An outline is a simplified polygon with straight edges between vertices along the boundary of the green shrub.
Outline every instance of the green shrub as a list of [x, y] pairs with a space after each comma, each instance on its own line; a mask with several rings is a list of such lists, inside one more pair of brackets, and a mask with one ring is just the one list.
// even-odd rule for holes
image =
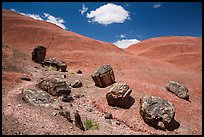
[[86, 130], [95, 130], [99, 129], [99, 124], [89, 119], [86, 119], [83, 123]]

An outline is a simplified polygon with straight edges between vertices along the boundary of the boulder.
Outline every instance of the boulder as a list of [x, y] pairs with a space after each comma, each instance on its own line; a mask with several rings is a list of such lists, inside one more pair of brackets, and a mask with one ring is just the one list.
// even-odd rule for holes
[[170, 81], [165, 88], [169, 91], [175, 94], [180, 98], [184, 99], [189, 100], [189, 98], [188, 89], [183, 85], [179, 83], [174, 81]]
[[54, 70], [62, 72], [66, 72], [67, 64], [65, 62], [58, 60], [54, 58], [49, 58], [45, 59], [42, 63], [43, 68], [44, 67], [48, 67], [52, 69], [53, 70]]
[[76, 80], [72, 82], [71, 81], [70, 86], [74, 88], [78, 88], [83, 86], [82, 82], [80, 80]]
[[22, 99], [28, 103], [35, 106], [51, 107], [52, 107], [56, 109], [59, 109], [60, 108], [59, 103], [58, 101], [53, 99], [49, 94], [43, 91], [38, 91], [34, 89], [23, 89], [22, 92]]
[[46, 54], [46, 47], [42, 46], [38, 46], [35, 48], [34, 49], [32, 53], [32, 60], [36, 63], [37, 63], [41, 64], [45, 58]]
[[104, 65], [102, 66], [94, 72], [91, 76], [94, 81], [96, 86], [101, 87], [106, 87], [114, 83], [115, 83], [115, 78], [114, 73], [111, 66], [109, 65]]
[[110, 89], [108, 93], [107, 92], [106, 97], [108, 104], [108, 105], [113, 106], [121, 107], [125, 107], [128, 103], [128, 101], [131, 99], [129, 98], [132, 91], [127, 84], [121, 83], [115, 83]]
[[166, 129], [170, 129], [173, 122], [174, 121], [175, 111], [176, 108], [175, 108], [174, 104], [171, 103], [166, 100], [159, 97], [151, 96], [144, 96], [140, 98], [140, 114], [143, 118], [145, 123], [146, 123], [151, 126], [152, 126], [157, 129], [161, 129], [165, 130]]
[[42, 79], [36, 86], [45, 91], [54, 96], [61, 96], [63, 94], [67, 94], [67, 95], [71, 93], [71, 89], [70, 88], [66, 82], [58, 79]]

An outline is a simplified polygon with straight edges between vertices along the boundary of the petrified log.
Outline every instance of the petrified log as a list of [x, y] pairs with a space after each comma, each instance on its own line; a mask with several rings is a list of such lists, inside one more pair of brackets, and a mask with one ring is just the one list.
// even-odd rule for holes
[[23, 89], [22, 92], [22, 99], [32, 105], [36, 106], [51, 107], [56, 108], [54, 109], [59, 109], [59, 103], [55, 100], [47, 93], [44, 91], [38, 91], [34, 89]]
[[167, 85], [166, 88], [167, 90], [175, 94], [180, 98], [184, 99], [189, 100], [189, 98], [188, 89], [183, 85], [179, 83], [174, 81], [170, 81]]
[[46, 47], [42, 46], [38, 46], [35, 48], [34, 49], [32, 53], [32, 60], [37, 63], [40, 63], [41, 64], [45, 58], [46, 54]]
[[115, 78], [114, 73], [111, 66], [109, 65], [104, 65], [102, 66], [91, 75], [93, 80], [94, 80], [96, 86], [101, 87], [106, 87], [114, 83], [115, 83]]
[[125, 107], [128, 103], [130, 95], [132, 91], [127, 84], [121, 83], [116, 83], [114, 84], [113, 85], [113, 86], [106, 95], [106, 98], [109, 105], [112, 106]]
[[144, 97], [140, 98], [140, 114], [143, 118], [145, 123], [146, 123], [151, 126], [156, 128], [163, 129], [163, 130], [171, 128], [172, 124], [171, 123], [173, 122], [175, 114], [175, 108], [174, 104], [171, 103], [166, 100], [159, 97], [151, 96], [142, 96]]
[[45, 91], [54, 96], [61, 96], [63, 94], [67, 94], [67, 95], [71, 93], [71, 89], [70, 88], [66, 82], [58, 79], [43, 79], [37, 84], [37, 88], [38, 87]]

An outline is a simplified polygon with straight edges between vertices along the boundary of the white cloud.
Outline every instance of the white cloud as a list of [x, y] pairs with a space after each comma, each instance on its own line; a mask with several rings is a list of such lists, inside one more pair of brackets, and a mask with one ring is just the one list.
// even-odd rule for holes
[[124, 49], [128, 47], [133, 44], [135, 44], [141, 41], [137, 40], [138, 39], [122, 39], [124, 40], [119, 40], [114, 43], [113, 44], [122, 49]]
[[10, 9], [10, 10], [15, 12], [17, 10], [13, 9]]
[[127, 37], [124, 35], [126, 34], [122, 34], [118, 37], [123, 38]]
[[87, 18], [91, 19], [92, 22], [96, 22], [100, 24], [106, 25], [114, 23], [123, 23], [126, 19], [130, 19], [129, 14], [129, 12], [125, 10], [122, 6], [120, 6], [110, 3], [107, 4], [102, 6], [96, 9], [97, 10], [90, 11], [90, 13], [87, 13]]
[[45, 17], [48, 19], [46, 20], [45, 21], [55, 24], [60, 27], [64, 29], [67, 29], [63, 23], [64, 23], [66, 22], [62, 19], [57, 17], [55, 17], [47, 13], [44, 13], [44, 17]]
[[65, 25], [62, 23], [64, 23], [66, 22], [62, 19], [58, 17], [55, 17], [47, 13], [44, 13], [44, 15], [39, 15], [35, 14], [25, 13], [19, 12], [14, 9], [11, 9], [11, 10], [16, 12], [22, 15], [30, 17], [37, 20], [45, 21], [55, 24], [60, 27], [64, 29], [67, 29]]
[[82, 16], [85, 12], [87, 12], [88, 8], [88, 7], [85, 6], [85, 4], [82, 5], [82, 10], [79, 10]]
[[34, 19], [43, 21], [43, 20], [40, 16], [40, 15], [35, 14], [23, 13], [19, 13], [22, 15], [30, 17]]
[[162, 4], [158, 3], [156, 4], [155, 5], [154, 3], [153, 8], [157, 8], [161, 7]]

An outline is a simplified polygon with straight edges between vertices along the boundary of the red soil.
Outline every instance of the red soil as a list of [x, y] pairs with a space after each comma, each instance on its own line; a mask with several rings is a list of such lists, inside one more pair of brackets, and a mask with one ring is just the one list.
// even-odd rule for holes
[[[19, 85], [19, 78], [22, 74], [31, 75], [35, 82], [38, 77], [45, 75], [40, 65], [36, 65], [31, 59], [31, 53], [34, 47], [40, 44], [47, 47], [47, 57], [55, 57], [64, 61], [68, 64], [68, 70], [76, 71], [79, 69], [83, 71], [83, 76], [81, 78], [84, 83], [84, 93], [93, 105], [101, 112], [108, 111], [112, 113], [114, 118], [123, 122], [133, 130], [137, 134], [202, 134], [202, 71], [201, 67], [202, 55], [202, 39], [193, 37], [180, 37], [176, 36], [152, 38], [131, 46], [125, 50], [121, 50], [112, 44], [96, 40], [68, 31], [62, 29], [50, 23], [35, 20], [31, 18], [23, 16], [11, 11], [2, 10], [2, 19], [3, 65], [3, 92], [13, 89], [7, 84], [15, 85]], [[139, 114], [139, 98], [144, 94], [160, 96], [172, 102], [176, 107], [176, 111], [175, 120], [180, 123], [180, 127], [172, 131], [160, 131], [146, 125]], [[126, 83], [131, 87], [133, 91], [131, 95], [135, 100], [134, 104], [128, 109], [122, 109], [116, 110], [108, 105], [105, 96], [110, 87], [102, 88], [95, 87], [91, 75], [95, 70], [103, 64], [109, 64], [112, 66], [117, 82], [122, 82]], [[168, 92], [164, 87], [170, 80], [174, 80], [184, 84], [188, 88], [191, 102], [188, 102], [179, 98], [173, 94]], [[8, 103], [7, 96], [3, 94], [3, 112], [7, 110], [6, 104]], [[104, 134], [105, 131], [97, 132], [90, 132], [86, 131], [90, 134]], [[10, 128], [6, 122], [4, 122], [5, 128]], [[38, 66], [40, 70], [34, 70], [34, 66]], [[70, 82], [71, 75], [66, 82]], [[115, 130], [112, 134], [119, 134]], [[11, 65], [15, 69], [9, 69]], [[74, 134], [81, 134], [81, 132], [77, 132]], [[51, 131], [52, 127], [46, 130]], [[20, 115], [17, 116], [21, 119]], [[41, 111], [47, 111], [45, 109]]]

